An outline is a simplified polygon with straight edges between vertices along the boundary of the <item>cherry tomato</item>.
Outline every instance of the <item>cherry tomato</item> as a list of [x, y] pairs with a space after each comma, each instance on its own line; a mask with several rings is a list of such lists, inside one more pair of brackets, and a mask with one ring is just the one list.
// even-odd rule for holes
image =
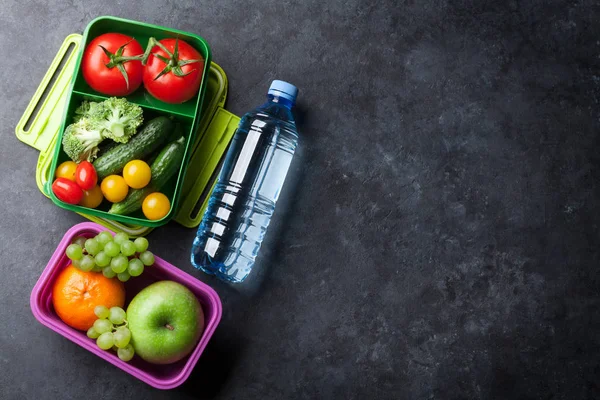
[[141, 160], [132, 160], [126, 164], [123, 170], [123, 177], [128, 186], [135, 189], [140, 189], [146, 186], [150, 182], [151, 178], [151, 170], [147, 163]]
[[91, 162], [83, 161], [77, 165], [76, 174], [75, 172], [76, 183], [84, 190], [90, 190], [96, 186], [97, 182], [97, 174]]
[[65, 178], [57, 178], [52, 185], [52, 190], [58, 199], [66, 203], [71, 204], [78, 204], [81, 200], [83, 196], [83, 190], [74, 182]]
[[169, 213], [170, 209], [170, 202], [168, 198], [163, 194], [159, 192], [155, 192], [147, 196], [144, 200], [142, 206], [142, 210], [145, 216], [150, 220], [158, 220], [164, 217]]
[[81, 61], [81, 67], [85, 81], [95, 90], [101, 93], [112, 96], [125, 96], [134, 92], [142, 84], [143, 67], [140, 59], [132, 59], [130, 57], [141, 56], [144, 52], [140, 44], [130, 36], [118, 33], [105, 33], [92, 40], [86, 48]]
[[128, 193], [129, 188], [126, 183], [123, 177], [118, 175], [110, 175], [103, 179], [101, 185], [101, 189], [102, 193], [107, 200], [113, 203], [119, 202], [125, 199]]
[[75, 182], [75, 173], [77, 166], [76, 162], [70, 161], [65, 161], [58, 166], [55, 172], [55, 177], [58, 178], [65, 178], [74, 182]]
[[83, 190], [83, 196], [79, 204], [84, 207], [91, 208], [96, 208], [102, 203], [103, 199], [103, 195], [101, 190], [99, 186], [95, 185], [91, 190]]
[[[147, 60], [143, 73], [144, 86], [152, 96], [167, 103], [182, 103], [194, 97], [198, 92], [202, 78], [205, 61], [199, 52], [190, 45], [182, 40], [169, 38], [158, 41], [168, 52], [158, 45], [154, 46]], [[186, 63], [191, 60], [195, 62]]]

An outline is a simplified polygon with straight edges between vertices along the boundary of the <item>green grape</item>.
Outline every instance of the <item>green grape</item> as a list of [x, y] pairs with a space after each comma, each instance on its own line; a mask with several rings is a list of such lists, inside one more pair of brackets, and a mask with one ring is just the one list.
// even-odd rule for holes
[[126, 327], [120, 327], [113, 333], [114, 337], [115, 344], [118, 348], [122, 348], [126, 347], [129, 343], [131, 338], [131, 334], [129, 329]]
[[128, 258], [123, 255], [117, 255], [119, 256], [113, 258], [111, 261], [110, 265], [113, 272], [118, 273], [116, 274], [123, 272], [127, 269], [128, 265]]
[[103, 267], [108, 266], [111, 260], [111, 258], [104, 252], [106, 251], [100, 251], [95, 257], [95, 262], [98, 266]]
[[126, 241], [122, 242], [120, 247], [121, 253], [122, 254], [127, 257], [134, 255], [136, 252], [136, 247], [134, 243], [128, 240]]
[[107, 231], [102, 231], [97, 235], [95, 239], [103, 246], [104, 246], [109, 242], [113, 240], [113, 238], [111, 234]]
[[66, 254], [69, 259], [74, 260], [80, 260], [83, 256], [83, 251], [82, 247], [78, 244], [70, 244], [66, 249]]
[[109, 316], [108, 318], [110, 322], [116, 325], [121, 325], [119, 324], [125, 323], [124, 322], [126, 318], [126, 313], [122, 308], [118, 307], [111, 307], [109, 311]]
[[81, 260], [72, 260], [72, 264], [75, 268], [80, 269], [81, 269]]
[[117, 274], [117, 278], [122, 282], [127, 282], [130, 278], [131, 277], [130, 275], [127, 271], [123, 271], [125, 272], [119, 273]]
[[80, 262], [80, 269], [83, 271], [87, 272], [91, 271], [94, 267], [95, 266], [95, 262], [93, 257], [89, 255], [84, 255]]
[[127, 362], [130, 361], [133, 357], [135, 353], [133, 346], [129, 344], [123, 348], [119, 348], [117, 351], [117, 354], [120, 360]]
[[100, 334], [102, 334], [106, 332], [111, 332], [113, 328], [113, 324], [108, 320], [106, 319], [97, 319], [93, 324], [93, 328]]
[[85, 243], [85, 248], [89, 254], [93, 255], [95, 256], [101, 249], [100, 250], [100, 246], [98, 243], [95, 239], [91, 238], [92, 239], [87, 239]]
[[103, 267], [99, 266], [96, 264], [92, 270], [92, 272], [101, 272], [103, 271]]
[[105, 245], [104, 250], [104, 252], [110, 257], [116, 257], [120, 252], [120, 245], [114, 242], [109, 242]]
[[142, 274], [144, 270], [144, 264], [139, 259], [135, 258], [129, 261], [128, 269], [128, 272], [131, 276], [136, 277]]
[[135, 239], [134, 243], [137, 252], [141, 253], [147, 250], [149, 243], [147, 239], [143, 237], [139, 237]]
[[72, 243], [74, 244], [78, 244], [81, 248], [85, 247], [85, 242], [87, 239], [88, 238], [81, 236], [79, 236], [75, 238]]
[[153, 265], [155, 261], [155, 258], [153, 254], [149, 251], [144, 251], [139, 255], [139, 259], [141, 260], [144, 265], [149, 266]]
[[106, 332], [102, 334], [97, 338], [96, 342], [99, 348], [106, 350], [111, 349], [114, 344], [114, 338], [112, 332]]
[[109, 265], [108, 267], [104, 267], [102, 271], [103, 275], [108, 278], [113, 278], [117, 275], [116, 274]]
[[107, 319], [109, 315], [109, 310], [106, 306], [100, 305], [99, 305], [94, 308], [94, 312], [96, 316], [100, 319]]
[[120, 232], [115, 235], [113, 240], [114, 240], [115, 243], [120, 245], [121, 244], [126, 241], [130, 239], [129, 238], [127, 234], [123, 232]]
[[86, 333], [89, 338], [94, 339], [98, 338], [100, 334], [96, 331], [94, 327], [90, 327]]

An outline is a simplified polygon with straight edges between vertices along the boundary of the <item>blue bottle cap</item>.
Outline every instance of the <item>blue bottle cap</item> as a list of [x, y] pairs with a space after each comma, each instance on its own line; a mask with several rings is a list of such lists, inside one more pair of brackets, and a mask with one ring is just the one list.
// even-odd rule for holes
[[271, 84], [269, 89], [268, 94], [282, 97], [287, 99], [294, 103], [296, 99], [298, 93], [298, 89], [293, 85], [284, 81], [278, 80], [274, 80]]

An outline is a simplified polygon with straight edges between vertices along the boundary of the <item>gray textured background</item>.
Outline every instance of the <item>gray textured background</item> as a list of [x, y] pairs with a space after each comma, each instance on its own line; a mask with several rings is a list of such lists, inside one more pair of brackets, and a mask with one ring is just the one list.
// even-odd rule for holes
[[[348, 1], [259, 2], [231, 1], [160, 1], [161, 6], [141, 6], [128, 1], [64, 2], [11, 0], [0, 2], [1, 93], [0, 197], [3, 210], [0, 234], [0, 398], [5, 399], [87, 398], [326, 399], [600, 399], [599, 200], [600, 5], [592, 1]], [[15, 139], [14, 127], [66, 34], [82, 31], [91, 18], [109, 14], [199, 33], [211, 44], [215, 61], [227, 72], [230, 84], [228, 109], [240, 115], [261, 102], [271, 78], [288, 79], [300, 88], [299, 124], [302, 142], [253, 281], [235, 291], [192, 269], [187, 259], [194, 232], [172, 223], [148, 236], [155, 252], [214, 287], [222, 298], [224, 311], [221, 325], [189, 381], [175, 392], [156, 391], [37, 323], [29, 309], [29, 293], [65, 230], [84, 219], [57, 207], [39, 193], [33, 176], [38, 153]]]

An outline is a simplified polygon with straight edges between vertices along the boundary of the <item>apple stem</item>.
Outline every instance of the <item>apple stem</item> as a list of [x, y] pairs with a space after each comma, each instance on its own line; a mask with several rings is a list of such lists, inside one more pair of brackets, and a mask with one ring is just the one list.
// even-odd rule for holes
[[174, 330], [174, 327], [169, 324], [166, 324], [165, 327], [170, 330], [172, 330], [170, 331]]

